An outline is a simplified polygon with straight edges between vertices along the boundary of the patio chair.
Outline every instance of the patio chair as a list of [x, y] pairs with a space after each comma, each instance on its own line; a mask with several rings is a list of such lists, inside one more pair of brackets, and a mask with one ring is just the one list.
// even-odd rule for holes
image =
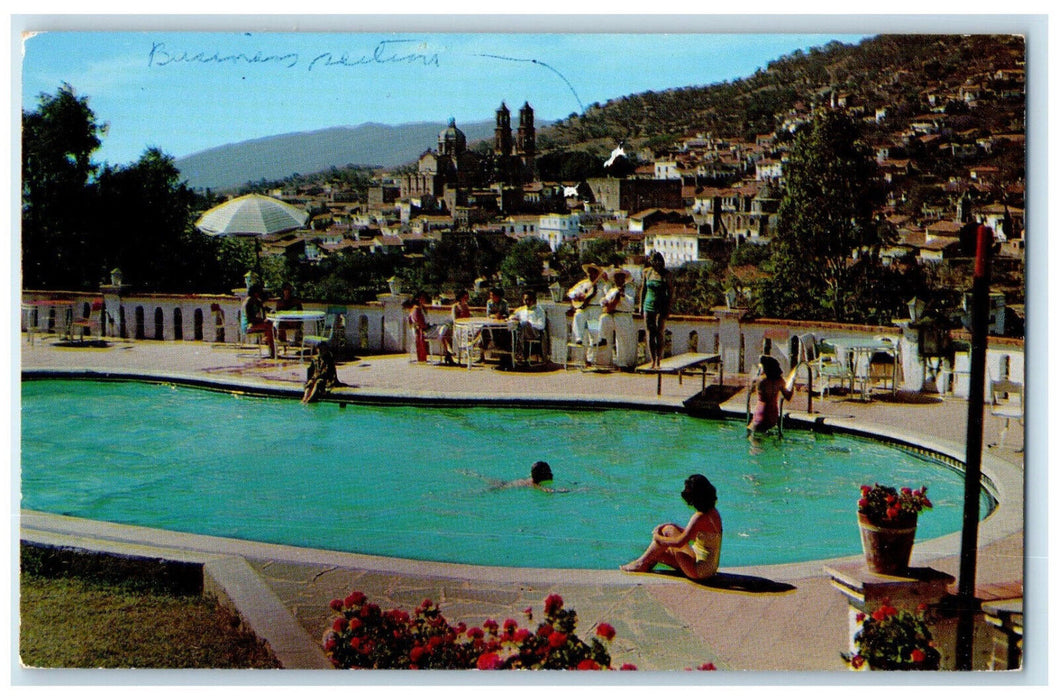
[[880, 386], [884, 389], [889, 389], [892, 393], [896, 388], [896, 354], [891, 352], [879, 351], [872, 354], [869, 361], [867, 380], [871, 387]]
[[527, 364], [534, 364], [529, 359], [535, 356], [539, 359], [536, 364], [546, 364], [549, 358], [546, 354], [545, 348], [551, 348], [549, 343], [547, 321], [544, 327], [535, 338], [527, 338], [520, 334], [520, 340], [522, 352], [522, 357]]
[[[1008, 380], [990, 380], [991, 415], [1004, 419], [1004, 427], [997, 442], [989, 445], [989, 447], [1002, 447], [1012, 420], [1016, 421], [1024, 427], [1024, 393], [1022, 384]], [[1017, 452], [1022, 452], [1025, 446], [1018, 448]]]
[[270, 357], [271, 355], [267, 340], [267, 334], [264, 330], [260, 329], [253, 330], [249, 328], [244, 319], [242, 309], [239, 309], [239, 323], [238, 325], [240, 336], [239, 342], [243, 349], [257, 349], [262, 357]]
[[318, 335], [314, 334], [307, 334], [303, 336], [302, 341], [303, 345], [310, 347], [313, 351], [323, 343], [333, 344], [336, 328], [343, 326], [341, 317], [345, 314], [346, 308], [341, 306], [328, 306], [325, 313], [324, 326], [322, 333]]
[[104, 304], [102, 300], [96, 300], [91, 303], [88, 315], [80, 319], [74, 320], [71, 325], [71, 339], [75, 334], [79, 334], [79, 341], [83, 343], [85, 340], [86, 334], [91, 336], [96, 328], [100, 327], [99, 316], [104, 308]]
[[822, 343], [817, 348], [817, 357], [815, 367], [817, 376], [821, 381], [820, 391], [822, 398], [831, 393], [833, 384], [837, 382], [839, 388], [853, 390], [854, 376], [848, 362], [848, 357], [839, 357], [832, 346]]
[[[441, 364], [445, 356], [445, 350], [443, 338], [438, 333], [432, 333], [428, 331], [425, 335], [427, 354], [426, 363]], [[410, 358], [410, 362], [414, 363], [418, 361], [415, 327], [409, 326], [408, 331], [408, 339]], [[431, 362], [431, 356], [436, 357], [436, 361]]]
[[36, 336], [46, 332], [46, 328], [42, 326], [41, 321], [44, 316], [39, 312], [38, 307], [32, 304], [23, 303], [21, 306], [22, 326], [26, 334], [26, 338], [30, 345], [34, 345]]

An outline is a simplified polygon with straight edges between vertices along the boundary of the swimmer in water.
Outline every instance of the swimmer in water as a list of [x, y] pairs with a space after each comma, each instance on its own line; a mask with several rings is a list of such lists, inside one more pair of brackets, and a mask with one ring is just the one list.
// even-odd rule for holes
[[552, 487], [553, 476], [549, 463], [542, 461], [537, 461], [532, 465], [529, 478], [520, 479], [509, 481], [502, 481], [467, 470], [458, 470], [458, 473], [483, 479], [490, 482], [489, 490], [494, 490], [518, 487], [531, 487], [549, 493], [568, 493], [569, 489]]
[[567, 492], [567, 489], [556, 489], [551, 486], [553, 480], [553, 476], [549, 463], [542, 461], [536, 461], [531, 468], [530, 477], [506, 482], [499, 483], [493, 486], [494, 489], [518, 487], [533, 487], [548, 493]]

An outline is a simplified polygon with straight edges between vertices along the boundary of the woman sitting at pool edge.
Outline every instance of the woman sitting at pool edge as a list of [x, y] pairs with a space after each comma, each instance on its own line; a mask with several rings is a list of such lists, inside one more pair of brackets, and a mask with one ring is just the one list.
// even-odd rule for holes
[[640, 557], [620, 567], [625, 572], [650, 572], [659, 562], [681, 572], [690, 579], [698, 581], [709, 579], [718, 571], [723, 531], [721, 517], [715, 507], [717, 496], [715, 486], [702, 474], [694, 474], [687, 478], [681, 496], [695, 511], [684, 529], [673, 523], [661, 524], [654, 529], [651, 543]]

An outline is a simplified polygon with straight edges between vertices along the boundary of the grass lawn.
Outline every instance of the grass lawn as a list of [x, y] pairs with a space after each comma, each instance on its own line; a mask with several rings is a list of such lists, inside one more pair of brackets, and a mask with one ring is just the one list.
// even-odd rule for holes
[[279, 667], [271, 652], [252, 635], [241, 631], [234, 616], [211, 600], [199, 595], [176, 593], [138, 583], [110, 582], [89, 576], [77, 575], [45, 576], [23, 570], [21, 575], [20, 626], [19, 649], [22, 663], [29, 667], [72, 668], [187, 668], [210, 669], [274, 668]]

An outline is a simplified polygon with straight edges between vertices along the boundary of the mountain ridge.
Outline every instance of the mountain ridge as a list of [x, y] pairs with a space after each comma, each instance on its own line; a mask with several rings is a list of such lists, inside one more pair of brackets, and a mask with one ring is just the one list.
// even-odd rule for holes
[[[396, 125], [368, 122], [355, 126], [340, 126], [268, 136], [214, 147], [175, 159], [174, 164], [191, 188], [221, 190], [238, 188], [250, 182], [283, 179], [297, 173], [308, 174], [348, 165], [394, 167], [414, 161], [427, 149], [435, 146], [438, 133], [447, 127], [447, 123], [423, 121]], [[467, 137], [468, 143], [492, 137], [495, 124], [491, 120], [458, 125]]]

